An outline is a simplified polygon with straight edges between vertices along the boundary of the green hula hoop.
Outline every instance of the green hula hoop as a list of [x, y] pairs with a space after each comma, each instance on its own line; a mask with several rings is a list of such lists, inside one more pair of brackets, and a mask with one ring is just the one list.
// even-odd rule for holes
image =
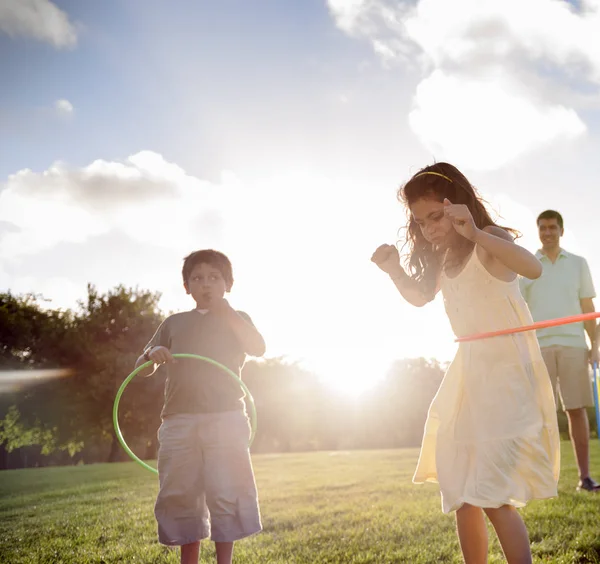
[[[122, 447], [130, 457], [144, 468], [158, 475], [158, 470], [140, 459], [129, 447], [125, 441], [121, 432], [118, 420], [118, 408], [121, 397], [126, 387], [135, 376], [144, 369], [153, 365], [153, 361], [149, 361], [134, 369], [124, 381], [117, 392], [113, 408], [113, 422], [116, 435]], [[221, 369], [229, 375], [240, 385], [246, 396], [250, 409], [250, 414], [251, 432], [249, 442], [249, 448], [252, 444], [256, 433], [257, 423], [257, 415], [254, 401], [250, 392], [245, 384], [238, 375], [229, 368], [222, 364], [210, 358], [194, 354], [179, 353], [171, 355], [175, 358], [190, 358], [207, 362]]]

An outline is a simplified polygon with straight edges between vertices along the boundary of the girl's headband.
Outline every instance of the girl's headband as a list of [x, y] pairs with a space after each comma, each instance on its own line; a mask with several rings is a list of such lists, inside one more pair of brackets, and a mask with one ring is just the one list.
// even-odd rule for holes
[[419, 173], [412, 178], [415, 179], [423, 175], [435, 175], [440, 177], [443, 178], [451, 183], [453, 183], [452, 179], [445, 175], [437, 172], [431, 171], [426, 171]]

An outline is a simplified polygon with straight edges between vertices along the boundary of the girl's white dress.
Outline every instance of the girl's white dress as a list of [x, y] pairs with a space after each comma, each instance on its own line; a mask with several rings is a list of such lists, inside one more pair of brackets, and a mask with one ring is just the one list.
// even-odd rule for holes
[[[528, 500], [556, 497], [560, 465], [559, 436], [555, 403], [551, 384], [534, 331], [530, 331], [460, 344], [453, 360], [429, 409], [421, 451], [413, 482], [438, 482], [441, 490], [443, 511], [447, 513], [457, 509], [464, 503], [486, 508], [495, 508], [507, 504], [522, 508]], [[517, 278], [511, 282], [501, 281], [490, 274], [481, 262], [476, 247], [462, 270], [454, 279], [442, 274], [441, 287], [446, 311], [455, 334], [459, 336], [531, 324], [532, 318], [520, 291]]]

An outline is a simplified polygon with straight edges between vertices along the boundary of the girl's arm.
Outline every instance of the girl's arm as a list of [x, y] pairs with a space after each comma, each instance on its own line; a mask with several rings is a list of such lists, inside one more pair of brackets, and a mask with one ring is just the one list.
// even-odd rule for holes
[[417, 307], [421, 307], [432, 301], [438, 290], [437, 286], [433, 296], [427, 297], [421, 289], [421, 284], [410, 277], [400, 266], [398, 272], [390, 273], [390, 277], [403, 298], [412, 305]]
[[[468, 207], [463, 204], [453, 204], [446, 198], [444, 204], [444, 214], [452, 221], [454, 228], [459, 234], [468, 239], [483, 249], [487, 253], [486, 257], [493, 275], [499, 278], [505, 278], [511, 276], [515, 273], [530, 279], [538, 279], [542, 273], [542, 266], [539, 260], [530, 252], [514, 243], [511, 236], [504, 230], [496, 226], [489, 226], [482, 229], [477, 228]], [[505, 268], [495, 268], [501, 266]]]
[[[536, 279], [540, 277], [542, 273], [542, 266], [539, 260], [531, 253], [522, 247], [514, 243], [511, 235], [500, 227], [494, 226], [488, 226], [481, 230], [477, 228], [473, 241], [474, 243], [482, 248], [490, 258], [500, 263], [504, 267], [505, 275], [515, 273], [529, 279]], [[503, 273], [498, 271], [495, 275], [501, 278]]]
[[[399, 255], [395, 246], [384, 244], [376, 250], [371, 259], [379, 268], [389, 275], [398, 290], [404, 299], [409, 303], [417, 307], [421, 307], [430, 302], [434, 296], [428, 297], [423, 293], [421, 284], [410, 277], [401, 266], [399, 262]], [[437, 287], [435, 292], [437, 294]]]

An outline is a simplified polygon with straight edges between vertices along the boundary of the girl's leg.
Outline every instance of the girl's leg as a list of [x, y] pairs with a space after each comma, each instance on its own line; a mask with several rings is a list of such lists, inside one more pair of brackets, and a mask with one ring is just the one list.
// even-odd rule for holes
[[488, 555], [488, 542], [487, 529], [484, 515], [482, 509], [465, 503], [461, 508], [456, 511], [457, 532], [465, 564], [486, 564]]
[[196, 543], [187, 544], [181, 546], [181, 564], [198, 564], [199, 560], [200, 548], [200, 542], [194, 542]]
[[532, 564], [532, 559], [528, 534], [526, 527], [523, 520], [515, 507], [509, 505], [505, 505], [498, 508], [487, 508], [485, 511], [495, 530], [501, 545], [508, 564]]
[[232, 558], [234, 542], [215, 542], [215, 546], [217, 559], [217, 564], [232, 564]]

